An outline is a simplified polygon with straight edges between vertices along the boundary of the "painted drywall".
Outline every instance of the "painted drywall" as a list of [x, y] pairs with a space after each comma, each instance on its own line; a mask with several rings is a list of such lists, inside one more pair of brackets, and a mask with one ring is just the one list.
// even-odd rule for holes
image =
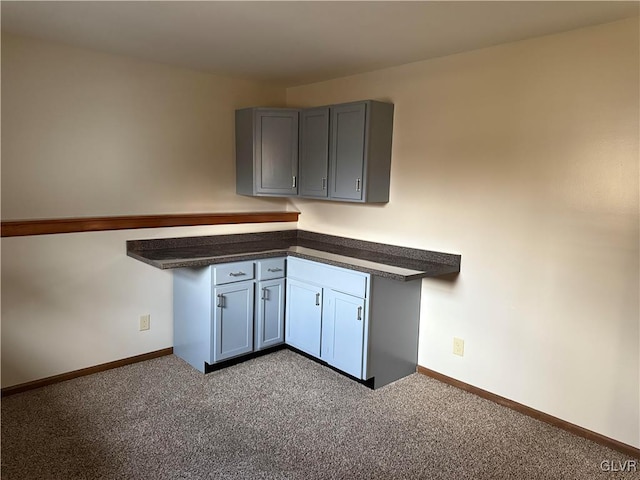
[[235, 156], [234, 109], [256, 105], [283, 105], [285, 92], [280, 88], [101, 53], [2, 34], [2, 220], [14, 219], [163, 213], [280, 210], [287, 204], [284, 200], [243, 197], [235, 195]]
[[[371, 98], [395, 103], [390, 203], [372, 206], [304, 200], [294, 202], [301, 212], [299, 228], [407, 246], [462, 254], [462, 271], [456, 280], [424, 280], [423, 285], [418, 364], [636, 447], [640, 446], [638, 201], [639, 71], [638, 18], [289, 89], [287, 93], [288, 106], [314, 106]], [[453, 336], [465, 339], [464, 358], [452, 355]]]
[[[242, 197], [235, 194], [234, 109], [246, 106], [284, 104], [285, 90], [272, 87], [20, 37], [2, 34], [2, 219], [13, 219], [196, 212], [285, 210], [287, 200]], [[172, 346], [172, 286], [170, 274], [125, 256], [125, 240], [129, 239], [201, 235], [295, 228], [296, 224], [287, 223], [83, 233], [2, 239], [2, 387], [10, 386]], [[151, 314], [151, 331], [139, 332], [139, 315]]]

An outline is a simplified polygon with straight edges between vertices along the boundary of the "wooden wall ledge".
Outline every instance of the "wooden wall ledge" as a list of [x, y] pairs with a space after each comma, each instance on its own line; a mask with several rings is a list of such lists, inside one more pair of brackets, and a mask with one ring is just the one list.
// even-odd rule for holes
[[239, 213], [210, 213], [188, 214], [145, 215], [131, 216], [89, 217], [1, 221], [1, 237], [8, 237], [66, 233], [148, 228], [211, 225], [253, 223], [294, 222], [298, 221], [299, 212], [243, 212]]

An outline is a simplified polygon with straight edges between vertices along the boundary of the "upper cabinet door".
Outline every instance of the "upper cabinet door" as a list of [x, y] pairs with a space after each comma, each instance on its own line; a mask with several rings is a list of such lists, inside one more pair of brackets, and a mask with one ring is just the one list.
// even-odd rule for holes
[[295, 196], [298, 192], [298, 119], [299, 111], [295, 109], [263, 108], [249, 108], [235, 111], [236, 133], [236, 192], [243, 195], [260, 196]]
[[279, 111], [257, 110], [255, 120], [255, 139], [256, 193], [284, 195], [297, 195], [298, 146], [298, 111]]
[[303, 110], [300, 115], [300, 194], [305, 197], [324, 198], [328, 197], [329, 149], [329, 107]]
[[331, 110], [331, 171], [330, 198], [337, 199], [354, 200], [359, 201], [363, 200], [364, 178], [365, 136], [366, 104], [361, 103], [333, 106]]

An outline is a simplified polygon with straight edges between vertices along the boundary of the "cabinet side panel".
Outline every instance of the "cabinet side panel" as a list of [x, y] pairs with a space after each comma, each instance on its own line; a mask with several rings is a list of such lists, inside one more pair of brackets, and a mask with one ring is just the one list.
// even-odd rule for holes
[[372, 101], [369, 105], [369, 129], [367, 133], [368, 151], [368, 160], [366, 170], [367, 179], [366, 202], [372, 202], [385, 203], [389, 201], [390, 172], [391, 160], [394, 104]]
[[369, 350], [366, 379], [375, 377], [374, 388], [380, 387], [411, 374], [415, 373], [417, 365], [419, 320], [420, 312], [421, 281], [400, 282], [377, 276], [371, 276], [372, 288], [370, 299], [369, 325]]
[[236, 167], [236, 193], [244, 195], [254, 195], [254, 146], [253, 121], [254, 109], [243, 109], [235, 112]]
[[174, 354], [186, 361], [195, 368], [204, 373], [204, 362], [212, 363], [211, 354], [211, 278], [210, 267], [192, 269], [175, 269], [173, 273], [174, 291]]

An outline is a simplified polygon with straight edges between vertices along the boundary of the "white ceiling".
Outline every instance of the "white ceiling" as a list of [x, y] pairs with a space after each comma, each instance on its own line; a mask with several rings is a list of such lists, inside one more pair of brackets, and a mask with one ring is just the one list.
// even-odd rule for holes
[[545, 35], [639, 15], [639, 2], [583, 1], [484, 2], [376, 1], [293, 2], [249, 1], [177, 1], [43, 2], [1, 1], [2, 30], [53, 41], [226, 75], [245, 77], [291, 86], [329, 79], [537, 36]]

